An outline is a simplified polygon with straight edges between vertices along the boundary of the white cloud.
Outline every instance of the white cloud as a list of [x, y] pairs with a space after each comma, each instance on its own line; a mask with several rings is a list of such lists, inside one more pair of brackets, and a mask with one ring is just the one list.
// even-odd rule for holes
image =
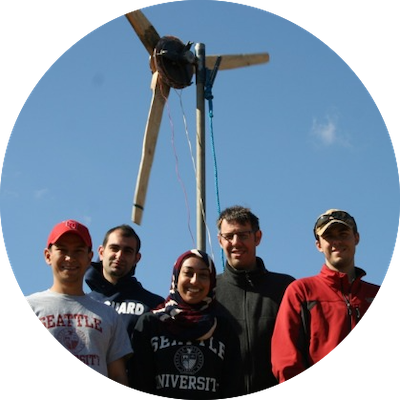
[[330, 117], [328, 117], [326, 123], [321, 123], [314, 119], [312, 125], [311, 134], [319, 140], [322, 144], [327, 145], [331, 145], [335, 143], [337, 138], [337, 131], [336, 126]]
[[19, 192], [7, 189], [4, 189], [3, 193], [4, 197], [9, 198], [13, 198], [11, 199], [17, 198], [21, 197], [20, 196]]
[[49, 191], [49, 189], [45, 188], [41, 189], [39, 189], [34, 191], [34, 198], [39, 200], [45, 198]]
[[340, 133], [338, 128], [338, 124], [336, 120], [330, 116], [326, 116], [325, 121], [321, 122], [314, 118], [311, 130], [311, 136], [315, 138], [319, 144], [326, 146], [337, 145], [345, 146], [346, 147], [350, 145], [347, 139]]

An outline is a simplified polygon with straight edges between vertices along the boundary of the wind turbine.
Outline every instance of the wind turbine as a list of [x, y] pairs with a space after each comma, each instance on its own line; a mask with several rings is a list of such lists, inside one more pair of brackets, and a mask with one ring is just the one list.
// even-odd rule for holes
[[204, 107], [206, 76], [208, 71], [213, 68], [212, 79], [215, 79], [217, 70], [231, 69], [269, 62], [269, 53], [244, 54], [215, 56], [205, 56], [205, 45], [199, 42], [195, 46], [195, 54], [190, 49], [193, 43], [189, 42], [186, 45], [177, 38], [172, 36], [160, 36], [140, 9], [126, 14], [126, 17], [146, 49], [150, 56], [150, 68], [152, 72], [151, 86], [152, 98], [143, 140], [142, 154], [133, 202], [132, 215], [132, 221], [137, 224], [141, 224], [148, 184], [164, 107], [170, 92], [170, 88], [182, 89], [190, 85], [194, 73], [196, 73], [196, 86], [197, 156], [196, 178], [197, 182], [197, 248], [205, 250], [206, 246], [205, 235], [205, 153], [204, 149], [205, 137], [205, 116]]

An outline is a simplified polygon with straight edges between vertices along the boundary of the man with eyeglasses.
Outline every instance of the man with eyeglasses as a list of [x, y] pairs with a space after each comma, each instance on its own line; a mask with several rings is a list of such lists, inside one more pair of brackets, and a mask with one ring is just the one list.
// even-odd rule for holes
[[330, 209], [321, 215], [317, 220], [314, 226], [314, 233], [317, 250], [324, 254], [325, 262], [319, 274], [315, 276], [300, 279], [292, 283], [287, 289], [278, 314], [272, 341], [272, 362], [274, 374], [281, 383], [297, 375], [323, 358], [331, 351], [349, 334], [365, 313], [379, 290], [379, 286], [362, 281], [362, 277], [366, 275], [365, 271], [355, 266], [355, 254], [360, 238], [355, 220], [348, 212], [336, 209]]
[[247, 394], [271, 387], [278, 383], [273, 374], [270, 357], [271, 339], [278, 309], [286, 287], [295, 279], [288, 275], [268, 271], [265, 267], [262, 259], [256, 256], [256, 247], [260, 244], [262, 237], [258, 218], [247, 208], [240, 206], [232, 206], [221, 213], [217, 222], [219, 243], [224, 252], [226, 259], [225, 271], [217, 276], [216, 297], [222, 312], [231, 321], [240, 341], [242, 364], [237, 368], [242, 368], [245, 389]]

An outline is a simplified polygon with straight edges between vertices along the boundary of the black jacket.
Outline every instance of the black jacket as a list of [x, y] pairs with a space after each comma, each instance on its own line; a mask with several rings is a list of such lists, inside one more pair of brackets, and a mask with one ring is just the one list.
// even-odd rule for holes
[[122, 317], [127, 327], [128, 332], [130, 336], [137, 321], [141, 315], [151, 310], [164, 301], [164, 298], [145, 289], [135, 277], [129, 274], [121, 279], [114, 285], [105, 279], [102, 271], [103, 267], [101, 262], [92, 262], [85, 276], [85, 281], [92, 291], [89, 296], [96, 300], [113, 307]]
[[216, 296], [220, 306], [220, 312], [231, 320], [240, 341], [243, 374], [246, 393], [251, 393], [274, 386], [277, 381], [272, 373], [271, 358], [271, 339], [279, 306], [287, 286], [295, 279], [291, 276], [267, 271], [261, 258], [257, 258], [257, 269], [250, 271], [235, 270], [227, 262], [224, 272], [217, 276]]

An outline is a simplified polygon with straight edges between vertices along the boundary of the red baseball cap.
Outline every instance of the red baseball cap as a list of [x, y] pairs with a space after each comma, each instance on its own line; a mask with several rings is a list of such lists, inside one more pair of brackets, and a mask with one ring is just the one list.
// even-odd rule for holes
[[73, 220], [67, 220], [55, 225], [48, 238], [47, 243], [47, 248], [49, 248], [52, 244], [56, 243], [59, 238], [66, 233], [74, 233], [78, 235], [91, 250], [92, 246], [92, 242], [90, 234], [88, 228], [77, 221]]

